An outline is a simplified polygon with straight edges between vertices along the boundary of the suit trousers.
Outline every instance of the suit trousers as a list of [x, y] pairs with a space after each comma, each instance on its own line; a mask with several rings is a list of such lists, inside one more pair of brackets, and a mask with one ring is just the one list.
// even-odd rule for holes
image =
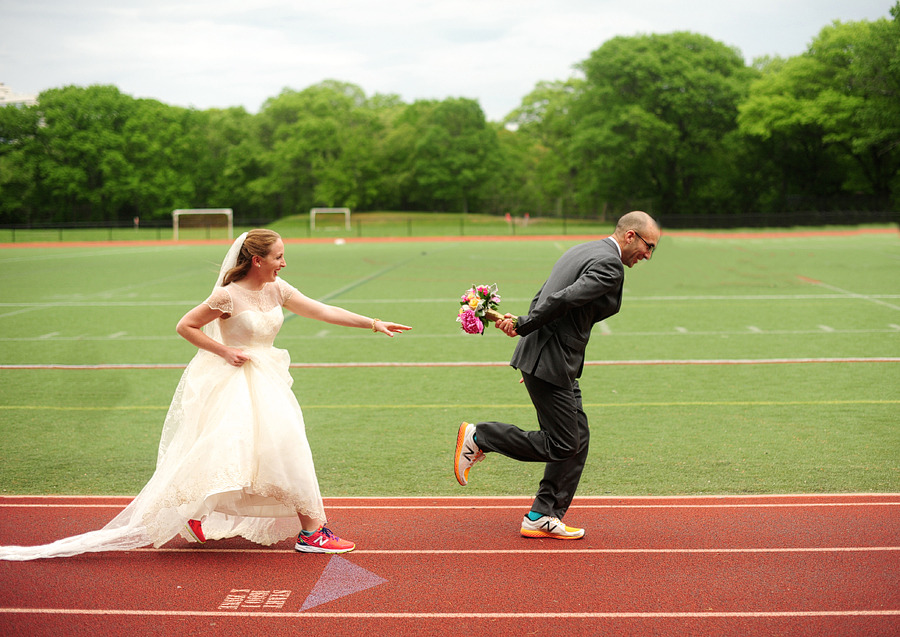
[[535, 512], [562, 518], [571, 504], [587, 459], [590, 434], [587, 418], [582, 406], [582, 396], [577, 380], [571, 389], [552, 384], [526, 373], [522, 373], [523, 380], [535, 408], [540, 430], [525, 431], [514, 425], [497, 422], [481, 422], [476, 425], [476, 443], [485, 452], [495, 452], [519, 461], [547, 463], [532, 508]]

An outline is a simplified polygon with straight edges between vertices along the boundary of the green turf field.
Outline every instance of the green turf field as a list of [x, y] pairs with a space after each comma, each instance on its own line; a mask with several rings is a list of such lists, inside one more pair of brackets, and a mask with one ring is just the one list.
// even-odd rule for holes
[[[587, 366], [581, 382], [592, 431], [591, 455], [579, 494], [622, 495], [900, 491], [900, 362], [798, 362], [761, 364]], [[900, 235], [761, 239], [665, 237], [652, 261], [628, 270], [622, 312], [596, 328], [586, 358], [596, 361], [710, 361], [900, 357]], [[515, 370], [504, 367], [293, 368], [294, 390], [303, 409], [324, 495], [472, 495], [533, 493], [542, 469], [493, 455], [473, 469], [469, 487], [457, 486], [451, 467], [456, 428], [461, 420], [498, 419], [536, 428], [535, 416]], [[460, 294], [472, 283], [498, 283], [504, 310], [522, 314], [559, 255], [575, 241], [287, 244], [284, 278], [309, 296], [369, 315], [411, 324], [414, 331], [394, 338], [291, 317], [275, 344], [289, 350], [294, 363], [508, 361], [515, 342], [492, 328], [484, 337], [463, 335], [454, 320]], [[174, 334], [176, 320], [210, 293], [226, 245], [90, 247], [0, 249], [0, 365], [187, 364], [194, 349]], [[135, 494], [153, 471], [159, 432], [181, 369], [76, 370], [2, 369], [0, 377], [0, 493]]]

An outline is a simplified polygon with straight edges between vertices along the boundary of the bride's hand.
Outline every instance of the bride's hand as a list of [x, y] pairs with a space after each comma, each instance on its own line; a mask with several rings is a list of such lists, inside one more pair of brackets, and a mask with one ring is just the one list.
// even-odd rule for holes
[[242, 351], [243, 350], [227, 347], [222, 357], [231, 365], [236, 367], [240, 367], [251, 358]]
[[404, 331], [411, 330], [411, 327], [386, 321], [382, 321], [378, 318], [373, 325], [374, 331], [381, 332], [393, 338], [394, 333], [401, 333]]

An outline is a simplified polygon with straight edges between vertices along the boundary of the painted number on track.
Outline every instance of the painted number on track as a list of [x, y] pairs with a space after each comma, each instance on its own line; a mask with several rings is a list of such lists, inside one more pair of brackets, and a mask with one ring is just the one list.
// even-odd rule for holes
[[291, 590], [277, 590], [273, 591], [244, 589], [233, 589], [226, 596], [223, 602], [218, 606], [218, 610], [258, 609], [269, 610], [282, 609], [290, 594]]

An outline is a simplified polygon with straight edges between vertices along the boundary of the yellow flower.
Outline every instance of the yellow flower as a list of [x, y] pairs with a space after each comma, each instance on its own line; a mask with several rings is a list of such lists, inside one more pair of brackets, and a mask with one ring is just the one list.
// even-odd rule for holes
[[472, 298], [471, 297], [468, 303], [468, 304], [473, 310], [476, 309], [479, 303], [479, 299], [476, 297]]

